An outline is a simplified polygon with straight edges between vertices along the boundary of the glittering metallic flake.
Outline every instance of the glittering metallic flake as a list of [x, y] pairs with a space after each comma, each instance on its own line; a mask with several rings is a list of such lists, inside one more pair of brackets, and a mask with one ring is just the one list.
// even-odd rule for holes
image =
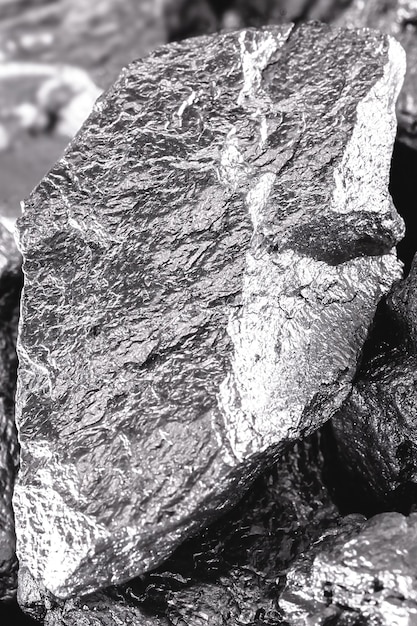
[[397, 42], [372, 31], [339, 31], [315, 24], [294, 28], [290, 25], [207, 36], [164, 47], [128, 67], [104, 97], [64, 155], [29, 198], [19, 225], [19, 244], [24, 257], [25, 284], [18, 348], [20, 358], [17, 409], [23, 465], [14, 497], [19, 558], [35, 578], [60, 598], [128, 579], [161, 563], [179, 543], [222, 513], [238, 499], [264, 464], [277, 457], [288, 442], [312, 431], [332, 415], [348, 393], [361, 347], [380, 297], [401, 273], [392, 249], [404, 230], [387, 193], [390, 157], [395, 131], [394, 106], [404, 72], [404, 53]]

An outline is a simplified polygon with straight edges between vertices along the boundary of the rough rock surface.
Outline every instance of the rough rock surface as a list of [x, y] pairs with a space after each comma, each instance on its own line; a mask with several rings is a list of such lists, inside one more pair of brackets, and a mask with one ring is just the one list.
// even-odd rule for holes
[[336, 624], [343, 626], [365, 624], [380, 626], [410, 626], [417, 622], [417, 577], [415, 569], [417, 529], [417, 513], [407, 518], [398, 513], [383, 513], [364, 523], [357, 519], [330, 531], [291, 567], [287, 575], [286, 587], [280, 599], [279, 604], [288, 622], [293, 626]]
[[49, 626], [55, 625], [78, 626], [125, 624], [132, 613], [139, 624], [185, 624], [189, 626], [201, 625], [205, 621], [211, 625], [240, 623], [256, 624], [262, 615], [266, 624], [276, 624], [279, 617], [276, 601], [284, 579], [284, 574], [290, 563], [325, 531], [339, 523], [338, 513], [323, 482], [324, 462], [321, 450], [320, 438], [315, 434], [287, 451], [276, 465], [258, 479], [240, 504], [226, 516], [194, 538], [183, 544], [165, 564], [152, 573], [101, 593], [72, 600], [61, 601], [42, 591], [25, 568], [19, 570], [19, 602], [26, 612]]
[[336, 441], [341, 464], [349, 475], [380, 502], [407, 510], [417, 491], [417, 340], [417, 258], [415, 258], [408, 277], [396, 285], [380, 308], [370, 340], [372, 347], [367, 351], [371, 357], [364, 360], [351, 393], [332, 421], [332, 428]]
[[15, 347], [16, 342], [21, 282], [21, 259], [16, 247], [13, 235], [0, 223], [0, 600], [10, 599], [15, 593], [17, 581], [16, 579], [17, 567], [15, 552], [15, 540], [14, 523], [12, 507], [12, 495], [15, 474], [18, 466], [18, 446], [16, 430], [14, 420], [14, 396], [16, 380], [17, 361]]
[[400, 42], [406, 51], [407, 59], [407, 70], [402, 90], [397, 103], [397, 114], [399, 125], [398, 139], [413, 148], [417, 148], [417, 0], [372, 0], [353, 0], [345, 12], [335, 21], [335, 25], [342, 26], [347, 26], [355, 28], [364, 27], [374, 28], [393, 36]]
[[235, 32], [170, 45], [131, 65], [107, 94], [59, 162], [31, 195], [19, 224], [20, 246], [24, 256], [25, 286], [18, 348], [20, 361], [17, 406], [23, 461], [14, 501], [21, 562], [55, 595], [64, 597], [128, 579], [161, 563], [181, 541], [221, 514], [241, 496], [264, 463], [271, 463], [290, 441], [311, 432], [332, 415], [346, 397], [377, 302], [401, 273], [392, 248], [404, 230], [387, 193], [388, 172], [395, 127], [394, 108], [404, 69], [403, 51], [395, 40], [370, 31], [336, 31], [318, 23], [295, 29], [290, 26]]

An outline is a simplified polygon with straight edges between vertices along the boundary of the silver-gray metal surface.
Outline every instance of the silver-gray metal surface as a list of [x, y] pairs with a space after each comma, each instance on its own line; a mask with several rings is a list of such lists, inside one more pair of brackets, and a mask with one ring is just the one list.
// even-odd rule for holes
[[37, 583], [24, 566], [19, 569], [18, 602], [25, 612], [47, 626], [119, 626], [129, 623], [129, 619], [141, 626], [158, 626], [162, 624], [189, 626], [223, 626], [227, 624], [255, 624], [259, 615], [266, 624], [281, 624], [277, 603], [285, 572], [294, 559], [309, 548], [322, 534], [325, 529], [338, 527], [340, 517], [322, 478], [326, 472], [324, 459], [321, 453], [321, 439], [317, 432], [285, 451], [276, 464], [257, 479], [243, 499], [231, 512], [180, 546], [171, 558], [156, 570], [119, 586], [96, 593], [59, 601]]
[[16, 403], [23, 462], [14, 498], [20, 562], [56, 596], [65, 597], [128, 579], [161, 563], [180, 542], [220, 515], [238, 499], [265, 463], [277, 457], [288, 442], [311, 432], [332, 415], [346, 396], [377, 303], [401, 272], [392, 248], [404, 232], [402, 222], [393, 208], [387, 190], [391, 150], [396, 128], [394, 108], [404, 71], [404, 54], [397, 41], [371, 31], [334, 30], [314, 23], [294, 29], [291, 25], [198, 38], [161, 48], [143, 60], [131, 64], [105, 96], [59, 162], [32, 193], [19, 224], [19, 244], [24, 257], [25, 283], [18, 346], [20, 365]]
[[287, 585], [279, 603], [284, 612], [283, 618], [293, 626], [336, 624], [369, 624], [381, 626], [409, 626], [417, 621], [417, 581], [415, 565], [415, 550], [417, 535], [417, 513], [408, 517], [392, 512], [378, 515], [365, 523], [359, 519], [346, 519], [339, 529], [332, 529], [290, 568], [287, 577]]

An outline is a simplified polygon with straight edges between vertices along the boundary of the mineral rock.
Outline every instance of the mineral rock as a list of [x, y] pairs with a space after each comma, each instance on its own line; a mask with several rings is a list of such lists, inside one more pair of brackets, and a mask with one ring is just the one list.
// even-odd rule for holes
[[348, 520], [336, 530], [332, 529], [289, 569], [286, 586], [279, 603], [285, 617], [292, 626], [335, 624], [345, 625], [368, 624], [383, 626], [409, 626], [417, 621], [417, 579], [415, 565], [415, 548], [417, 536], [417, 513], [407, 518], [398, 513], [385, 513], [376, 516], [364, 524], [358, 519]]
[[54, 598], [38, 585], [24, 567], [19, 570], [18, 600], [25, 612], [48, 625], [88, 625], [117, 623], [116, 614], [124, 625], [130, 615], [135, 614], [137, 622], [154, 626], [164, 623], [196, 626], [206, 622], [213, 626], [218, 624], [255, 623], [258, 615], [277, 623], [276, 599], [282, 586], [285, 571], [291, 563], [329, 528], [337, 526], [339, 517], [323, 481], [324, 465], [320, 438], [315, 434], [284, 453], [278, 464], [259, 477], [242, 502], [226, 516], [205, 530], [197, 537], [183, 544], [163, 566], [152, 573], [101, 593], [65, 601]]
[[291, 441], [314, 430], [334, 413], [346, 396], [377, 303], [401, 272], [392, 249], [403, 230], [386, 190], [395, 126], [394, 106], [404, 70], [404, 55], [397, 41], [370, 31], [336, 31], [318, 23], [294, 29], [290, 26], [227, 33], [166, 46], [125, 70], [60, 160], [27, 201], [19, 226], [20, 248], [24, 255], [25, 284], [19, 340], [19, 373], [17, 412], [22, 450], [22, 468], [14, 499], [20, 561], [59, 598], [125, 580], [160, 564], [178, 544], [233, 505], [265, 463], [271, 463]]
[[407, 53], [407, 70], [402, 90], [397, 103], [397, 114], [399, 125], [398, 139], [413, 148], [417, 148], [417, 4], [417, 0], [386, 0], [382, 3], [378, 0], [354, 0], [334, 23], [339, 26], [347, 26], [355, 28], [364, 27], [374, 28], [393, 36], [401, 43]]
[[20, 291], [21, 287], [20, 256], [16, 248], [13, 235], [0, 223], [0, 409], [0, 600], [11, 598], [16, 590], [16, 579], [17, 563], [15, 553], [15, 542], [14, 523], [12, 507], [12, 495], [15, 475], [18, 465], [18, 446], [14, 418], [14, 395], [16, 379], [17, 361], [15, 348], [19, 307]]
[[417, 258], [415, 258], [410, 273], [406, 279], [395, 286], [380, 311], [370, 341], [375, 344], [369, 352], [371, 356], [364, 360], [351, 393], [332, 421], [332, 427], [342, 465], [352, 478], [379, 501], [392, 506], [407, 510], [417, 487], [417, 425], [416, 421], [417, 395]]

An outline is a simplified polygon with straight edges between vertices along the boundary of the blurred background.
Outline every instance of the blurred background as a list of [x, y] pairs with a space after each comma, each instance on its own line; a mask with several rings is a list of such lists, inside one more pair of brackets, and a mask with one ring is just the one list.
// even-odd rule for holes
[[100, 93], [111, 85], [124, 65], [164, 43], [223, 29], [309, 19], [333, 20], [349, 4], [349, 0], [94, 0], [0, 0], [0, 215], [3, 222], [11, 227], [15, 218], [20, 214], [20, 203], [62, 154], [66, 146], [82, 124]]

